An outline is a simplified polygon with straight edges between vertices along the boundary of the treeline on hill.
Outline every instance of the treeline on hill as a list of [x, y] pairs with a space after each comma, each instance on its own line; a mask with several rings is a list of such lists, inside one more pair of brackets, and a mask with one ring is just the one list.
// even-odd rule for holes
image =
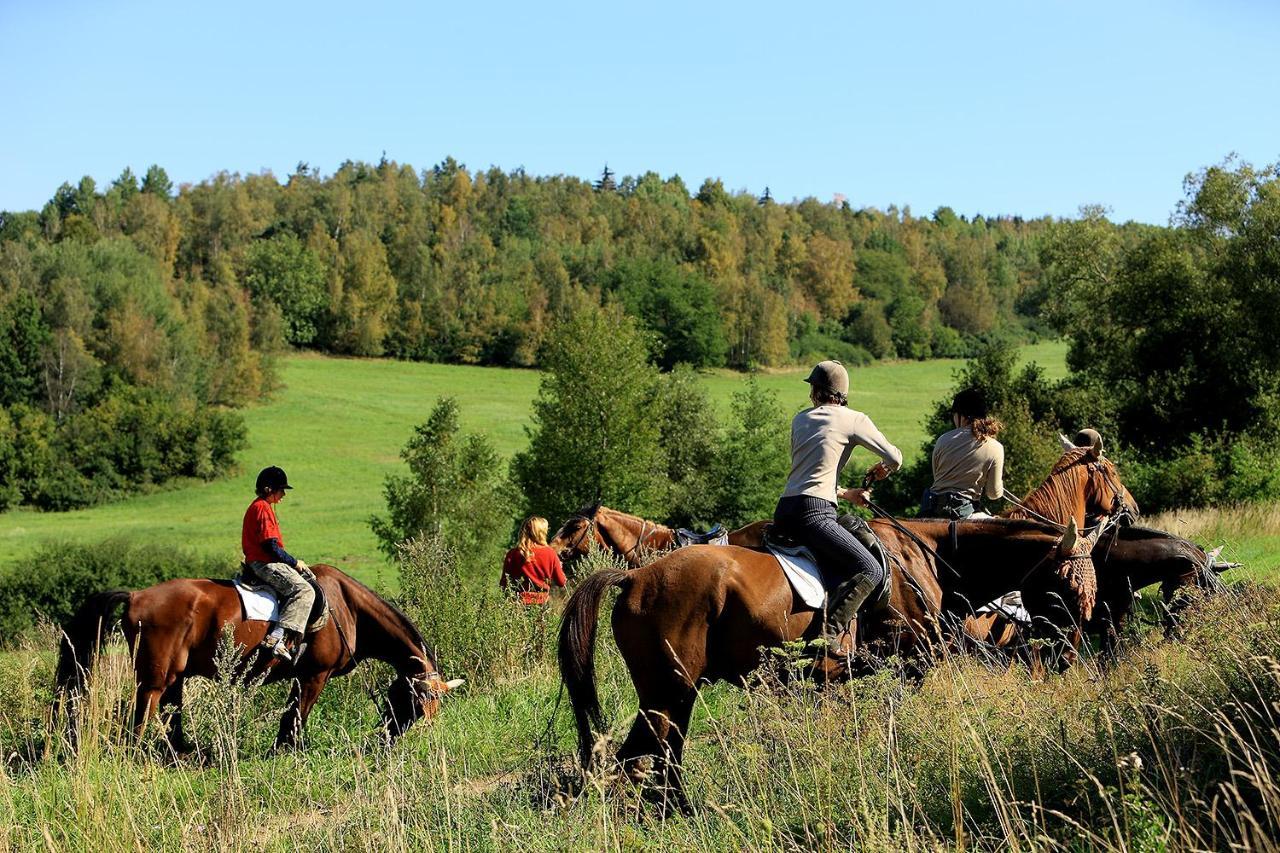
[[347, 162], [328, 178], [303, 164], [282, 183], [270, 174], [218, 176], [172, 193], [163, 171], [153, 166], [140, 184], [128, 169], [102, 193], [90, 177], [61, 187], [40, 213], [5, 214], [0, 237], [28, 248], [124, 238], [157, 264], [159, 276], [181, 293], [192, 286], [246, 297], [255, 322], [297, 345], [337, 353], [499, 365], [534, 365], [550, 322], [582, 302], [617, 301], [654, 333], [662, 365], [778, 365], [819, 353], [857, 361], [894, 355], [907, 358], [965, 355], [979, 339], [1022, 332], [1030, 314], [1022, 300], [1041, 275], [1035, 240], [1049, 220], [962, 218], [944, 207], [922, 220], [905, 211], [858, 210], [810, 199], [790, 204], [727, 191], [718, 180], [707, 180], [692, 194], [679, 177], [664, 179], [653, 173], [617, 181], [608, 172], [594, 184], [567, 176], [538, 177], [495, 169], [473, 173], [451, 159], [423, 172], [385, 160], [376, 165]]
[[[1061, 453], [1057, 435], [1089, 426], [1101, 429], [1126, 481], [1145, 510], [1280, 498], [1280, 334], [1280, 179], [1275, 171], [1230, 162], [1190, 176], [1174, 227], [1112, 226], [1093, 210], [1077, 221], [1058, 223], [1045, 236], [1046, 283], [1030, 292], [1071, 340], [1071, 376], [1052, 383], [1035, 364], [1018, 369], [1015, 349], [999, 342], [987, 345], [957, 374], [955, 389], [980, 388], [1005, 425], [1006, 487], [1020, 497], [1039, 484]], [[405, 538], [433, 532], [463, 555], [480, 554], [513, 511], [543, 515], [558, 523], [593, 501], [666, 522], [742, 524], [769, 516], [788, 474], [788, 410], [752, 383], [739, 395], [729, 424], [719, 423], [702, 388], [688, 371], [660, 372], [640, 322], [614, 308], [576, 311], [542, 350], [544, 373], [534, 408], [528, 448], [515, 456], [508, 479], [483, 435], [457, 436], [456, 406], [444, 401], [404, 453], [411, 476], [390, 478], [385, 489], [392, 517], [373, 522], [389, 553]], [[931, 478], [931, 438], [911, 466], [877, 487], [878, 501], [900, 513], [912, 514]], [[930, 414], [931, 437], [950, 429], [949, 393]]]
[[141, 180], [129, 169], [104, 189], [89, 178], [61, 186], [40, 212], [0, 214], [0, 509], [17, 503], [62, 510], [106, 500], [180, 476], [210, 477], [225, 469], [244, 440], [239, 419], [224, 410], [259, 398], [273, 384], [272, 357], [288, 344], [334, 353], [501, 365], [538, 365], [553, 321], [588, 305], [617, 304], [643, 324], [656, 364], [746, 367], [837, 356], [852, 364], [887, 356], [918, 358], [966, 354], [985, 338], [1026, 334], [1026, 297], [1040, 277], [1036, 242], [1048, 221], [962, 219], [944, 207], [927, 219], [805, 200], [791, 205], [729, 192], [710, 179], [692, 196], [681, 180], [649, 174], [616, 182], [609, 172], [597, 183], [492, 170], [473, 174], [451, 159], [421, 173], [385, 160], [375, 166], [348, 162], [326, 179], [303, 164], [282, 184], [270, 175], [226, 175], [175, 189], [162, 168], [152, 166]]

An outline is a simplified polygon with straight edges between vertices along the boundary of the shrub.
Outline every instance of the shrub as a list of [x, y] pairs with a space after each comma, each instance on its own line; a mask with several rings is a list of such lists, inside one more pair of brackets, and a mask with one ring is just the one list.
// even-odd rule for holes
[[400, 454], [409, 467], [409, 475], [391, 475], [385, 480], [384, 490], [389, 516], [373, 516], [369, 522], [384, 552], [395, 557], [401, 542], [425, 535], [436, 536], [462, 558], [471, 560], [494, 546], [497, 538], [505, 534], [505, 522], [514, 503], [503, 478], [499, 458], [487, 437], [481, 434], [459, 434], [458, 406], [454, 398], [440, 397], [427, 421], [419, 426]]
[[716, 518], [730, 528], [772, 516], [778, 497], [783, 491], [790, 466], [790, 441], [789, 416], [775, 392], [761, 386], [754, 376], [733, 397], [733, 419], [715, 462]]
[[556, 621], [548, 607], [522, 605], [516, 596], [499, 590], [499, 562], [495, 560], [490, 574], [468, 573], [457, 552], [442, 537], [428, 535], [402, 543], [397, 554], [400, 576], [400, 602], [438, 653], [442, 670], [455, 675], [460, 669], [470, 678], [486, 683], [519, 679], [539, 661], [548, 662], [554, 650]]
[[184, 549], [175, 549], [156, 544], [141, 544], [125, 539], [113, 539], [93, 544], [49, 543], [0, 573], [0, 636], [11, 642], [33, 626], [39, 616], [60, 624], [66, 621], [91, 593], [112, 588], [138, 589], [175, 577], [231, 577], [235, 570], [234, 564], [225, 559], [197, 555]]

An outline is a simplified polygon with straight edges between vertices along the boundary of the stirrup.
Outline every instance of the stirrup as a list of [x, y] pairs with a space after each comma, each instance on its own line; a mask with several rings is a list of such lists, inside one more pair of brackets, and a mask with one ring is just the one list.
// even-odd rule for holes
[[293, 657], [284, 638], [282, 637], [273, 642], [266, 637], [260, 644], [260, 648], [270, 652], [271, 656], [287, 661], [292, 661]]

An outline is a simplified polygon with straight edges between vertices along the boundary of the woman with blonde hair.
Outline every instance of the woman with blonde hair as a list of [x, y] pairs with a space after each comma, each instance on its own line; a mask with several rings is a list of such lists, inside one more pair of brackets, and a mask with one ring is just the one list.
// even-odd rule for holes
[[551, 585], [564, 587], [568, 584], [559, 558], [555, 551], [547, 545], [548, 523], [546, 519], [538, 516], [531, 516], [522, 523], [515, 547], [508, 551], [503, 564], [500, 586], [504, 590], [513, 587], [519, 591], [521, 603], [527, 605], [540, 605], [548, 602]]
[[940, 436], [935, 444], [932, 456], [933, 485], [925, 491], [919, 517], [960, 519], [969, 517], [977, 511], [982, 497], [998, 501], [1003, 495], [1004, 447], [996, 438], [1002, 427], [1001, 422], [989, 414], [984, 394], [975, 389], [964, 389], [955, 396], [951, 410], [954, 429]]

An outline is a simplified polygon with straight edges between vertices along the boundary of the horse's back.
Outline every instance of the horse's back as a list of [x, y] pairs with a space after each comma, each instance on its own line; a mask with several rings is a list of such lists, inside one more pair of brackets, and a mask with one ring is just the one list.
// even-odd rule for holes
[[628, 574], [626, 591], [620, 596], [613, 612], [614, 635], [633, 671], [653, 666], [679, 673], [682, 679], [742, 677], [758, 663], [758, 648], [796, 637], [810, 624], [812, 613], [795, 614], [793, 593], [774, 557], [764, 552], [736, 546], [695, 545], [682, 548]]
[[230, 582], [204, 578], [179, 578], [163, 582], [133, 593], [126, 611], [126, 625], [145, 629], [173, 628], [198, 622], [209, 616], [221, 616], [238, 611], [238, 595]]

